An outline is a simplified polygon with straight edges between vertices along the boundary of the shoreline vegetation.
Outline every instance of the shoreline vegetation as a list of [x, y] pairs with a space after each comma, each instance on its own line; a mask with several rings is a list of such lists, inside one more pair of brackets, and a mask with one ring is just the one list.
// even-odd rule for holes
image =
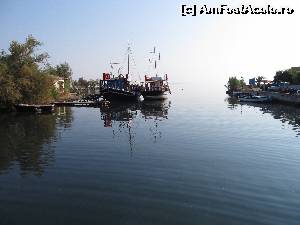
[[230, 94], [235, 91], [241, 91], [246, 90], [252, 87], [253, 88], [257, 88], [266, 89], [272, 86], [276, 85], [280, 86], [280, 83], [286, 83], [289, 85], [300, 85], [300, 67], [292, 67], [292, 68], [284, 70], [277, 71], [273, 79], [273, 81], [270, 81], [266, 80], [264, 76], [258, 76], [250, 80], [254, 79], [255, 83], [247, 85], [246, 84], [243, 77], [242, 76], [239, 80], [236, 76], [233, 76], [229, 77], [227, 84], [225, 86], [227, 89], [227, 93]]
[[53, 84], [55, 77], [62, 76], [67, 81], [69, 80], [72, 74], [71, 69], [67, 63], [61, 64], [54, 67], [47, 62], [49, 55], [45, 52], [40, 53], [39, 48], [42, 44], [42, 43], [30, 35], [26, 39], [25, 43], [19, 43], [15, 41], [11, 42], [7, 53], [3, 49], [0, 56], [0, 105], [1, 109], [12, 110], [15, 104], [23, 103], [26, 104], [47, 104], [57, 98], [60, 93]]
[[227, 84], [225, 86], [227, 89], [226, 94], [232, 97], [261, 95], [269, 97], [273, 100], [280, 102], [296, 104], [300, 104], [300, 67], [293, 67], [287, 70], [277, 71], [273, 79], [274, 80], [266, 80], [264, 76], [259, 76], [255, 78], [249, 79], [249, 84], [247, 86], [242, 76], [239, 80], [236, 76], [229, 77]]
[[254, 79], [255, 83], [247, 85], [246, 84], [243, 77], [242, 76], [239, 80], [236, 76], [229, 77], [227, 84], [225, 86], [227, 89], [227, 93], [231, 95], [234, 91], [238, 91], [249, 90], [249, 88], [258, 88], [267, 90], [267, 88], [268, 88], [275, 85], [280, 85], [280, 83], [287, 83], [290, 85], [300, 85], [300, 67], [292, 67], [292, 68], [284, 70], [277, 71], [272, 81], [265, 80], [265, 76], [258, 76], [254, 78], [252, 80]]
[[48, 53], [40, 51], [40, 48], [43, 44], [31, 35], [29, 35], [23, 44], [16, 41], [12, 41], [7, 51], [1, 50], [0, 55], [0, 111], [15, 111], [15, 104], [48, 104], [55, 101], [59, 101], [82, 98], [87, 95], [88, 89], [93, 90], [97, 84], [97, 80], [86, 80], [82, 77], [74, 81], [72, 79], [72, 70], [69, 64], [66, 62], [53, 66], [48, 61], [49, 57]]

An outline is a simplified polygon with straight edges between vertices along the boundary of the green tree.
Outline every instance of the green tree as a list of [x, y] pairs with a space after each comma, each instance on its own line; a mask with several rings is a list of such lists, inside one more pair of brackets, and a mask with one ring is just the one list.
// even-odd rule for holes
[[265, 78], [264, 76], [257, 76], [255, 80], [258, 87], [260, 87], [260, 86], [262, 82]]
[[14, 81], [14, 80], [13, 76], [9, 74], [7, 66], [2, 62], [0, 62], [0, 107], [7, 107], [11, 108], [15, 102], [17, 102], [21, 97], [21, 95]]
[[289, 69], [288, 71], [291, 75], [292, 79], [291, 84], [299, 85], [300, 83], [300, 71], [297, 67], [297, 69], [290, 68], [292, 69]]
[[91, 94], [95, 94], [96, 93], [96, 89], [97, 85], [99, 82], [98, 80], [94, 80], [90, 79], [88, 82], [88, 89], [89, 89]]
[[26, 39], [24, 43], [20, 43], [16, 41], [12, 41], [8, 50], [8, 52], [2, 51], [0, 55], [0, 105], [7, 107], [10, 107], [17, 103], [23, 103], [36, 104], [47, 103], [54, 100], [56, 96], [55, 88], [53, 84], [53, 75], [59, 74], [61, 76], [69, 80], [72, 74], [70, 66], [66, 63], [61, 64], [55, 67], [50, 66], [47, 62], [48, 57], [47, 53], [40, 52], [39, 47], [43, 44], [30, 35]]
[[292, 83], [293, 81], [292, 74], [287, 70], [283, 70], [285, 71], [277, 71], [275, 76], [274, 77], [274, 82], [278, 83], [279, 82], [287, 82]]
[[243, 79], [244, 78], [239, 79], [235, 76], [233, 77], [229, 77], [229, 79], [227, 83], [228, 84], [224, 86], [228, 89], [228, 92], [232, 93], [234, 91], [238, 91], [236, 90], [241, 89], [246, 85]]
[[274, 82], [289, 82], [291, 84], [299, 85], [300, 83], [300, 72], [299, 68], [292, 68], [290, 69], [281, 71], [277, 71], [274, 77]]
[[64, 63], [62, 63], [56, 66], [56, 72], [57, 76], [64, 78], [64, 83], [65, 92], [70, 92], [71, 84], [72, 70], [68, 63], [66, 62]]
[[56, 75], [65, 79], [70, 79], [72, 75], [72, 70], [71, 68], [67, 62], [63, 63], [62, 63], [56, 66]]
[[71, 86], [72, 73], [72, 69], [71, 68], [67, 62], [63, 63], [60, 64], [54, 67], [49, 64], [46, 65], [45, 72], [46, 72], [54, 76], [59, 77], [64, 79], [64, 92], [66, 93], [70, 92]]

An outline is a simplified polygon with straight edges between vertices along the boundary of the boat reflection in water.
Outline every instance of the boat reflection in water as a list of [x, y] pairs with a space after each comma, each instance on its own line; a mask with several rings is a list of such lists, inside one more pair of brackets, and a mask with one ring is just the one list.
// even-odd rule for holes
[[143, 101], [145, 102], [129, 103], [110, 103], [109, 105], [100, 107], [101, 114], [101, 118], [104, 122], [104, 127], [112, 128], [113, 136], [115, 137], [125, 132], [127, 134], [130, 147], [130, 150], [133, 150], [134, 146], [134, 139], [136, 134], [135, 130], [142, 126], [149, 126], [150, 137], [153, 138], [153, 142], [155, 142], [160, 138], [162, 138], [162, 133], [159, 129], [159, 122], [168, 119], [168, 111], [171, 105], [171, 101]]
[[287, 125], [291, 126], [294, 131], [296, 132], [296, 136], [300, 138], [300, 110], [299, 106], [291, 105], [276, 103], [267, 104], [257, 103], [248, 103], [250, 102], [245, 103], [239, 102], [236, 99], [230, 98], [227, 99], [228, 104], [228, 108], [234, 110], [240, 110], [242, 115], [244, 109], [246, 108], [244, 107], [253, 107], [257, 108], [264, 114], [270, 114], [274, 119], [279, 120], [284, 124], [282, 125]]
[[44, 173], [45, 169], [54, 162], [55, 154], [53, 145], [66, 129], [70, 128], [73, 118], [71, 108], [57, 108], [53, 114], [14, 114], [10, 113], [6, 114], [0, 114], [0, 124], [1, 122], [0, 131], [0, 173], [5, 173], [5, 171], [18, 167], [21, 175], [33, 174], [40, 176]]

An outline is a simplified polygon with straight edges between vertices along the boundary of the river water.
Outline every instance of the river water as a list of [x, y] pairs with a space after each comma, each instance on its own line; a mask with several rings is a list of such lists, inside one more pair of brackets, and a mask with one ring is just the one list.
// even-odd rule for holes
[[264, 105], [258, 104], [239, 104], [233, 101], [227, 101], [226, 96], [222, 93], [211, 96], [207, 94], [194, 94], [192, 89], [180, 85], [173, 88], [173, 92], [168, 100], [161, 102], [144, 102], [136, 104], [114, 104], [109, 108], [57, 108], [54, 115], [0, 114], [0, 225], [31, 224], [120, 224], [124, 225], [143, 224], [155, 225], [230, 224], [248, 225], [252, 224], [291, 225], [300, 223], [300, 108], [275, 104]]

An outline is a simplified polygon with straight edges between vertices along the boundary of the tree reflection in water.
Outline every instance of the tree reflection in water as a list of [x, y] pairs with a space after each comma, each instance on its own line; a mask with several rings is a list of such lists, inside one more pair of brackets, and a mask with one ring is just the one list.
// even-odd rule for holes
[[[156, 142], [158, 138], [162, 138], [162, 134], [159, 128], [159, 122], [168, 118], [168, 111], [172, 103], [168, 101], [142, 101], [144, 102], [132, 103], [112, 103], [108, 106], [104, 106], [100, 107], [101, 114], [101, 118], [104, 122], [104, 127], [109, 127], [113, 129], [113, 135], [114, 137], [122, 133], [126, 132], [128, 139], [130, 150], [133, 150], [135, 142], [135, 138], [136, 134], [134, 130], [138, 127], [142, 126], [149, 122], [150, 126], [149, 129], [150, 135], [154, 140], [152, 141]], [[140, 124], [144, 120], [145, 124]]]
[[60, 136], [61, 132], [70, 127], [73, 119], [71, 108], [57, 108], [54, 114], [11, 114], [0, 114], [0, 124], [1, 122], [0, 131], [1, 134], [0, 139], [0, 173], [5, 171], [14, 166], [19, 166], [20, 172], [23, 176], [29, 173], [33, 173], [38, 176], [42, 175], [46, 167], [50, 165], [54, 160], [55, 153], [52, 145]]
[[243, 108], [244, 107], [252, 107], [259, 108], [259, 109], [263, 114], [266, 113], [272, 115], [273, 118], [279, 120], [284, 124], [286, 124], [292, 126], [294, 131], [296, 132], [296, 136], [299, 137], [300, 135], [300, 107], [295, 105], [290, 105], [278, 103], [268, 103], [264, 104], [260, 103], [242, 103], [233, 98], [229, 98], [225, 100], [228, 102], [228, 108], [232, 110], [237, 110], [240, 108], [242, 114]]

